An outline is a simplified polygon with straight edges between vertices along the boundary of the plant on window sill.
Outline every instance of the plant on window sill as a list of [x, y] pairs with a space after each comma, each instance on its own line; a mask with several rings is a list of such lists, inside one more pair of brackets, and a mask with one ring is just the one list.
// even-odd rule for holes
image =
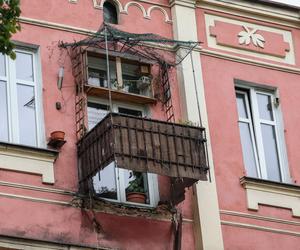
[[135, 179], [129, 182], [129, 186], [126, 189], [126, 197], [127, 201], [132, 202], [145, 204], [146, 202], [146, 196], [145, 191], [143, 185], [143, 174], [135, 171], [132, 171], [130, 177], [129, 177], [130, 179], [133, 175], [135, 178]]

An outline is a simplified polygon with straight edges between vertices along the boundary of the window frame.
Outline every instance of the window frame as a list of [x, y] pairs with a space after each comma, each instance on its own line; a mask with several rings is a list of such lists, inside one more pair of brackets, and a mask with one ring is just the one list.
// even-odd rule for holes
[[[116, 186], [117, 190], [117, 199], [100, 198], [112, 202], [125, 204], [130, 206], [139, 207], [156, 207], [159, 201], [158, 179], [156, 174], [146, 173], [147, 174], [149, 193], [149, 204], [135, 203], [126, 201], [126, 192], [125, 181], [123, 177], [125, 177], [125, 173], [126, 169], [115, 167]], [[149, 115], [149, 110], [145, 109], [145, 107], [141, 105], [136, 105], [127, 103], [119, 102], [114, 102], [112, 105], [112, 112], [118, 113], [118, 109], [120, 108], [133, 109], [131, 110], [141, 111], [142, 115], [147, 116]], [[109, 106], [109, 101], [104, 99], [91, 96], [87, 97], [87, 103], [94, 103]]]
[[[276, 145], [277, 154], [279, 167], [280, 181], [278, 182], [286, 183], [290, 183], [291, 181], [288, 164], [287, 155], [285, 144], [284, 134], [283, 123], [282, 115], [280, 105], [276, 106], [275, 104], [275, 98], [279, 98], [278, 90], [270, 87], [264, 88], [260, 86], [246, 86], [242, 84], [235, 84], [235, 95], [238, 93], [244, 95], [246, 104], [246, 110], [248, 119], [241, 118], [237, 111], [238, 123], [243, 122], [249, 123], [251, 140], [254, 153], [257, 174], [257, 178], [269, 180], [267, 173], [267, 168], [265, 159], [265, 155], [264, 146], [261, 128], [263, 124], [272, 126], [274, 128]], [[260, 118], [259, 111], [259, 106], [257, 98], [257, 94], [265, 95], [270, 97], [271, 101], [272, 109], [273, 121], [267, 120]], [[240, 142], [242, 142], [241, 137], [241, 133], [239, 133], [240, 137]], [[237, 103], [236, 106], [237, 109]]]
[[10, 143], [20, 144], [19, 123], [18, 98], [17, 85], [29, 86], [34, 88], [35, 106], [35, 119], [36, 141], [35, 145], [25, 145], [30, 146], [42, 148], [46, 148], [46, 142], [44, 132], [43, 114], [42, 103], [42, 87], [40, 53], [38, 49], [34, 48], [30, 48], [23, 46], [18, 46], [13, 50], [17, 53], [27, 54], [32, 56], [33, 81], [22, 80], [17, 78], [16, 73], [16, 60], [12, 60], [6, 55], [4, 55], [5, 61], [5, 71], [6, 77], [0, 76], [0, 81], [6, 81], [7, 110], [8, 128], [8, 138], [7, 142]]

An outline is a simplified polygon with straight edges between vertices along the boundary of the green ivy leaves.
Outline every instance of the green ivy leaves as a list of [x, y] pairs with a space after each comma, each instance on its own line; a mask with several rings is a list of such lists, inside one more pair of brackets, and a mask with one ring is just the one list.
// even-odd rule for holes
[[21, 28], [18, 19], [21, 13], [20, 6], [20, 0], [0, 0], [0, 53], [2, 53], [8, 55], [13, 59], [15, 59], [16, 55], [14, 51], [13, 52], [14, 46], [14, 45], [11, 41], [11, 39], [12, 35], [18, 32]]

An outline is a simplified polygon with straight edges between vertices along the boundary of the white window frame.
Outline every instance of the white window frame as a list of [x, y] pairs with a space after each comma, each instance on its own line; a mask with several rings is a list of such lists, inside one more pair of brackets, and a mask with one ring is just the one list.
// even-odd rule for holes
[[[242, 85], [236, 85], [237, 89], [234, 92], [244, 95], [246, 104], [246, 110], [248, 119], [239, 117], [238, 114], [238, 122], [243, 122], [249, 124], [251, 140], [254, 153], [255, 160], [257, 173], [258, 178], [264, 179], [268, 179], [266, 164], [265, 159], [265, 155], [263, 142], [261, 128], [261, 124], [265, 124], [273, 126], [275, 131], [275, 137], [277, 150], [277, 154], [279, 163], [279, 170], [281, 179], [280, 182], [284, 182], [289, 183], [291, 182], [289, 171], [286, 151], [285, 146], [283, 124], [280, 107], [277, 105], [275, 105], [275, 101], [278, 96], [278, 92], [273, 89], [265, 89], [257, 87], [246, 86]], [[268, 95], [271, 99], [273, 121], [265, 120], [260, 118], [259, 113], [259, 109], [257, 99], [257, 94]]]
[[[123, 203], [128, 205], [146, 207], [156, 207], [159, 201], [158, 179], [156, 174], [146, 173], [147, 174], [149, 193], [149, 204], [143, 204], [130, 202], [126, 201], [125, 181], [124, 178], [126, 169], [122, 169], [115, 166], [115, 171], [117, 191], [117, 200], [113, 199], [101, 198], [112, 202]], [[142, 112], [142, 115], [146, 116], [149, 114], [148, 110], [145, 110], [145, 107], [138, 105], [134, 105], [126, 103], [118, 102], [114, 102], [112, 105], [112, 112], [118, 113], [118, 108], [123, 108], [130, 109]], [[106, 100], [94, 97], [88, 97], [88, 103], [90, 102], [109, 106], [109, 102]]]
[[36, 133], [37, 139], [35, 147], [39, 147], [41, 148], [46, 146], [45, 139], [43, 122], [42, 99], [42, 95], [41, 72], [39, 57], [39, 51], [35, 49], [29, 48], [18, 48], [14, 50], [17, 54], [18, 53], [28, 54], [32, 56], [33, 75], [34, 81], [29, 81], [17, 79], [16, 74], [16, 61], [11, 59], [6, 55], [4, 55], [5, 61], [5, 69], [6, 77], [1, 77], [0, 75], [0, 79], [6, 82], [7, 109], [8, 115], [8, 141], [6, 142], [20, 144], [19, 125], [18, 105], [17, 100], [17, 84], [25, 85], [26, 86], [30, 86], [34, 88], [35, 102], [35, 121]]

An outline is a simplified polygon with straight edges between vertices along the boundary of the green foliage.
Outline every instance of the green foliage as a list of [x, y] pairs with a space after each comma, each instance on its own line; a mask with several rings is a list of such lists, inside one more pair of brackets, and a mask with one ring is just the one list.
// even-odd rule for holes
[[144, 193], [145, 192], [144, 187], [143, 178], [143, 174], [138, 172], [133, 171], [133, 176], [134, 174], [135, 179], [129, 182], [129, 186], [126, 189], [126, 191], [127, 193], [134, 192]]
[[0, 53], [2, 53], [8, 55], [13, 59], [15, 59], [16, 55], [13, 50], [14, 49], [14, 45], [11, 41], [11, 39], [12, 35], [19, 31], [20, 31], [21, 28], [18, 19], [20, 15], [21, 12], [20, 7], [20, 0], [0, 0]]

